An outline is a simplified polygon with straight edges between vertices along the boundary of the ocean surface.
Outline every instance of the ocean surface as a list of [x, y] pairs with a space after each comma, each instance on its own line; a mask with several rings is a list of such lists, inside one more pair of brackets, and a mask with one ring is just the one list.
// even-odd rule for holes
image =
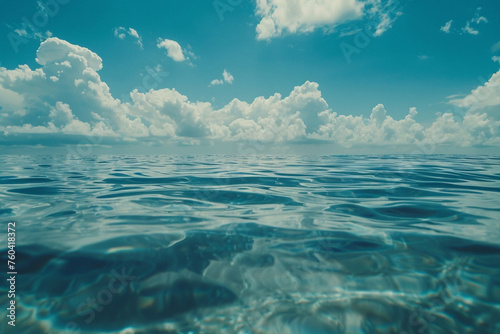
[[390, 156], [0, 156], [0, 219], [3, 223], [2, 260], [7, 273], [7, 222], [16, 221], [16, 327], [9, 326], [5, 311], [9, 302], [5, 278], [0, 286], [0, 333], [58, 334], [63, 333], [295, 333], [500, 333], [500, 156]]

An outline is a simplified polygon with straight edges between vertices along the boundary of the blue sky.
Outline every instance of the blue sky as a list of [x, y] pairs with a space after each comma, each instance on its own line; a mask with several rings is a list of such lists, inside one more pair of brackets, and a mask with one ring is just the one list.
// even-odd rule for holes
[[[49, 1], [26, 1], [4, 4], [1, 12], [0, 65], [0, 142], [4, 150], [26, 146], [61, 146], [84, 142], [116, 146], [221, 146], [250, 141], [290, 147], [299, 143], [371, 152], [374, 147], [383, 152], [394, 146], [405, 147], [404, 151], [422, 150], [423, 145], [446, 146], [474, 151], [493, 150], [500, 146], [498, 77], [500, 49], [500, 3], [493, 0], [455, 1], [319, 0], [296, 0], [144, 1], [140, 2], [53, 0]], [[474, 95], [471, 91], [482, 87], [486, 94]], [[38, 69], [44, 73], [38, 77], [30, 73]], [[103, 63], [92, 68], [92, 59]], [[29, 70], [19, 70], [19, 65], [27, 65]]]

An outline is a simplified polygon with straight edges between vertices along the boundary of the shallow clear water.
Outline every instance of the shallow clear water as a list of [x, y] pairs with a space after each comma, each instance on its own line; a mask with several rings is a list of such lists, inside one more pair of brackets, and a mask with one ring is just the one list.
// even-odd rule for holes
[[[49, 156], [0, 156], [0, 220], [17, 222], [17, 314], [15, 330], [2, 317], [0, 333], [372, 333], [500, 333], [500, 157], [476, 156], [324, 156], [313, 157], [223, 156], [172, 157], [168, 156], [103, 156], [87, 157]], [[6, 285], [1, 285], [0, 305], [8, 304]], [[6, 263], [7, 248], [2, 249], [2, 259]]]

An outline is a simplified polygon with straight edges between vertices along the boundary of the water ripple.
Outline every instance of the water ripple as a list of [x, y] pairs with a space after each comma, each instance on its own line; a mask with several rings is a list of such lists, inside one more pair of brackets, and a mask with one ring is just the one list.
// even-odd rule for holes
[[[388, 156], [87, 156], [0, 156], [0, 219], [16, 222], [17, 300], [16, 333], [63, 334], [72, 325], [81, 334], [112, 333], [410, 333], [500, 333], [500, 228], [500, 157], [494, 156]], [[8, 304], [6, 286], [0, 285], [0, 304]], [[4, 320], [0, 325], [0, 333], [12, 332]], [[8, 248], [0, 249], [2, 261], [7, 262]]]

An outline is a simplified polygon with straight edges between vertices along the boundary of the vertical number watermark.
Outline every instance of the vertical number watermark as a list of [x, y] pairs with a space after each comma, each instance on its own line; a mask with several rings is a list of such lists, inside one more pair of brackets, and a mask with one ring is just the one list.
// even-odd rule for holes
[[7, 316], [10, 320], [8, 324], [15, 327], [16, 313], [16, 301], [15, 297], [16, 289], [16, 276], [17, 274], [15, 260], [16, 232], [15, 230], [16, 226], [16, 222], [9, 222], [8, 225], [7, 237], [8, 245], [8, 258], [7, 267], [8, 265], [7, 276], [8, 276], [7, 280], [9, 284], [8, 297], [9, 303], [7, 309]]

